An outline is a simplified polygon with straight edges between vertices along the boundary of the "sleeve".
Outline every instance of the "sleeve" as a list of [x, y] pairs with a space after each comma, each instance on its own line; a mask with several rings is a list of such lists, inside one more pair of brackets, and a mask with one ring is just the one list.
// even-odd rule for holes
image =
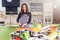
[[31, 21], [31, 12], [29, 12], [29, 19], [27, 23], [28, 25]]
[[21, 13], [19, 13], [17, 19], [17, 21], [18, 23], [21, 16]]

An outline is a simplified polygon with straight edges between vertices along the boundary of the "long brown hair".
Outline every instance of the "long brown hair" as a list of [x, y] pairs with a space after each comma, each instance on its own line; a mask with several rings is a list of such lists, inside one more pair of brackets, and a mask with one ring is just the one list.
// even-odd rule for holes
[[23, 13], [23, 5], [27, 6], [26, 7], [26, 13], [28, 13], [28, 7], [26, 3], [23, 3], [21, 6], [21, 13]]

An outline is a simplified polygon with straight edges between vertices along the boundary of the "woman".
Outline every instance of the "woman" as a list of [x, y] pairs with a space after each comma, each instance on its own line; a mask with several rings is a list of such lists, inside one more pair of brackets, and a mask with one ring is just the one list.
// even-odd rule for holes
[[28, 8], [27, 4], [23, 3], [25, 4], [22, 4], [21, 8], [21, 12], [19, 14], [17, 18], [17, 22], [19, 23], [20, 27], [23, 27], [31, 22], [31, 14], [28, 10]]

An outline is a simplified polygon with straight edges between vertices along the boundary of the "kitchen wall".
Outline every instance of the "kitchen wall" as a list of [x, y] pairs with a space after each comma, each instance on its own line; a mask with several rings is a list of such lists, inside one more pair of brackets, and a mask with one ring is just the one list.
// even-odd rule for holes
[[[40, 23], [45, 24], [51, 24], [53, 21], [52, 22], [53, 18], [53, 5], [52, 0], [20, 0], [20, 7], [18, 7], [18, 14], [19, 14], [21, 6], [21, 4], [26, 3], [28, 5], [29, 9], [29, 10], [32, 14], [32, 19], [31, 23], [35, 23], [36, 24]], [[2, 0], [0, 0], [0, 12], [4, 14], [2, 15], [5, 15], [4, 18], [2, 18], [6, 25], [10, 24], [15, 25], [17, 24], [16, 19], [17, 19], [17, 15], [6, 15], [5, 12], [6, 14], [5, 9], [5, 7], [2, 7]], [[49, 22], [47, 22], [49, 21], [45, 22], [46, 17], [48, 21], [48, 19], [49, 17], [51, 21]], [[36, 4], [33, 6], [31, 6], [31, 4]], [[39, 5], [40, 5], [40, 6], [39, 7]], [[35, 7], [37, 8], [34, 8]], [[32, 9], [31, 10], [31, 8], [32, 8]], [[36, 19], [37, 19], [37, 20], [36, 21]]]

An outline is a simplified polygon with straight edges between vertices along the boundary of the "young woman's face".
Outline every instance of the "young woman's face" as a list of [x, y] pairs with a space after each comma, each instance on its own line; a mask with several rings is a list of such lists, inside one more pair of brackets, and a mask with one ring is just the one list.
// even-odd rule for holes
[[25, 13], [26, 11], [26, 5], [23, 5], [23, 9]]

